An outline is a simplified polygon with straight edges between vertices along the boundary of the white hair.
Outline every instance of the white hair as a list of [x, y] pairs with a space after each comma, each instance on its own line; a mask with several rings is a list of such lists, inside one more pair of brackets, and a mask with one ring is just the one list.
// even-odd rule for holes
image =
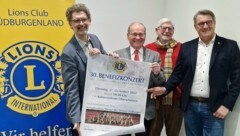
[[160, 19], [157, 23], [156, 28], [160, 27], [163, 23], [170, 22], [173, 26], [174, 28], [174, 24], [171, 19], [167, 18], [164, 18]]

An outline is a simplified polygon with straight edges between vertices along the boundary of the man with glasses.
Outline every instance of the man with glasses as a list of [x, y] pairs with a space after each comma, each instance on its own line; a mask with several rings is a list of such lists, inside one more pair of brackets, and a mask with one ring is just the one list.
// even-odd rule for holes
[[172, 90], [180, 83], [182, 83], [183, 90], [181, 100], [181, 107], [184, 112], [184, 120], [186, 135], [189, 136], [224, 136], [224, 120], [228, 114], [233, 108], [238, 97], [240, 90], [240, 52], [236, 41], [235, 41], [218, 36], [215, 32], [216, 22], [215, 16], [213, 12], [209, 10], [199, 10], [193, 18], [195, 28], [199, 36], [199, 38], [194, 39], [183, 44], [180, 50], [179, 56], [176, 67], [164, 87], [158, 87], [149, 89], [148, 92], [152, 92], [152, 96], [155, 97], [162, 94], [167, 94]]
[[[118, 57], [129, 59], [134, 61], [147, 62], [152, 63], [151, 66], [152, 69], [149, 82], [149, 88], [151, 87], [160, 86], [164, 84], [165, 80], [163, 74], [160, 70], [160, 65], [161, 61], [158, 53], [145, 48], [143, 45], [145, 41], [146, 37], [146, 30], [145, 26], [141, 23], [137, 22], [134, 22], [129, 25], [128, 30], [127, 37], [130, 44], [130, 46], [126, 48], [115, 51], [120, 56]], [[146, 132], [134, 134], [137, 136], [149, 136], [151, 127], [151, 122], [155, 115], [155, 104], [154, 100], [151, 99], [149, 94], [148, 93], [147, 98], [146, 109], [144, 123], [145, 127], [145, 131]], [[143, 90], [138, 90], [141, 91], [145, 91]]]
[[73, 136], [80, 136], [80, 131], [81, 113], [83, 98], [85, 81], [87, 61], [88, 54], [93, 55], [103, 53], [101, 54], [106, 54], [100, 41], [96, 35], [87, 33], [91, 22], [91, 15], [89, 9], [83, 4], [75, 4], [67, 9], [66, 13], [66, 17], [71, 28], [74, 32], [74, 36], [70, 40], [65, 46], [62, 53], [61, 58], [62, 72], [64, 84], [64, 88], [66, 95], [66, 109], [67, 117], [68, 121], [72, 123], [73, 126], [72, 133]]
[[[181, 86], [178, 86], [174, 89], [175, 90], [164, 97], [159, 97], [156, 101], [156, 116], [152, 123], [151, 136], [160, 136], [162, 130], [164, 125], [165, 125], [166, 131], [167, 136], [178, 136], [180, 131], [183, 117], [183, 114], [180, 108], [180, 106]], [[166, 80], [168, 79], [173, 70], [176, 65], [176, 63], [181, 45], [182, 44], [173, 39], [174, 29], [174, 25], [172, 21], [167, 18], [163, 18], [158, 21], [155, 29], [157, 36], [156, 41], [146, 45], [146, 48], [153, 50], [159, 53], [162, 61], [161, 66], [163, 68], [163, 72], [165, 76]]]

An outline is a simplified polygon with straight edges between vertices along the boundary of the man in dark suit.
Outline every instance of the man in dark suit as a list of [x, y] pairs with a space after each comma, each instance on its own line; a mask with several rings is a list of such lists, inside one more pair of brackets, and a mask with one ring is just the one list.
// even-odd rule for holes
[[[129, 25], [128, 30], [127, 37], [129, 41], [130, 45], [129, 47], [115, 51], [119, 56], [119, 57], [137, 61], [149, 62], [152, 63], [151, 68], [152, 66], [152, 71], [150, 77], [149, 84], [149, 88], [151, 87], [160, 86], [164, 84], [165, 80], [163, 74], [160, 70], [160, 65], [161, 61], [158, 53], [148, 49], [143, 46], [144, 43], [146, 38], [146, 30], [145, 26], [141, 23], [137, 22], [134, 22]], [[147, 96], [147, 100], [144, 123], [146, 131], [142, 133], [137, 133], [136, 136], [149, 136], [150, 132], [151, 124], [151, 122], [155, 116], [155, 101], [151, 99], [149, 93]]]
[[66, 14], [67, 19], [71, 28], [74, 32], [74, 36], [71, 39], [65, 46], [62, 53], [61, 58], [62, 72], [64, 84], [64, 87], [66, 95], [66, 109], [67, 117], [68, 121], [72, 123], [73, 126], [72, 133], [73, 136], [79, 136], [80, 132], [81, 112], [84, 93], [85, 78], [86, 74], [87, 58], [89, 54], [91, 55], [100, 54], [98, 53], [106, 54], [100, 41], [97, 36], [92, 34], [88, 34], [87, 32], [91, 23], [91, 17], [89, 9], [83, 4], [75, 4], [67, 9]]
[[240, 52], [236, 41], [235, 41], [218, 36], [215, 32], [215, 28], [216, 22], [214, 13], [209, 10], [200, 10], [195, 15], [193, 19], [195, 28], [198, 33], [199, 38], [190, 41], [183, 44], [181, 48], [177, 64], [172, 74], [164, 87], [158, 87], [149, 89], [148, 92], [152, 92], [151, 96], [154, 98], [158, 95], [167, 94], [172, 90], [181, 82], [183, 89], [181, 101], [181, 107], [184, 112], [185, 130], [187, 136], [223, 136], [224, 132], [224, 119], [233, 108], [240, 91]]

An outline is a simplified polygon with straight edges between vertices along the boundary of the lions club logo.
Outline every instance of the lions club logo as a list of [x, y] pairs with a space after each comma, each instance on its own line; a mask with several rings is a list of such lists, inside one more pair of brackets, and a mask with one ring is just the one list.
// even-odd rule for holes
[[35, 117], [42, 113], [46, 112], [52, 109], [60, 103], [60, 95], [63, 95], [63, 84], [62, 77], [60, 72], [61, 66], [60, 61], [60, 57], [58, 51], [46, 44], [41, 42], [33, 41], [26, 41], [24, 42], [16, 43], [3, 51], [0, 57], [0, 96], [2, 100], [6, 99], [6, 106], [12, 110], [16, 112], [24, 114], [31, 115]]
[[120, 74], [124, 72], [127, 68], [127, 66], [126, 62], [119, 60], [117, 62], [116, 60], [113, 64], [114, 71], [115, 71]]

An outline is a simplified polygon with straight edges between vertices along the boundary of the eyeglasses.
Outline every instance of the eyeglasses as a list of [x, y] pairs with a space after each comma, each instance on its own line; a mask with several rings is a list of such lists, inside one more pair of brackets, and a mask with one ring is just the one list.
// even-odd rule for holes
[[146, 34], [144, 33], [130, 33], [128, 34], [134, 37], [140, 36], [139, 37], [141, 38], [145, 37]]
[[200, 27], [204, 27], [205, 24], [207, 24], [207, 26], [211, 26], [213, 21], [212, 20], [208, 20], [210, 21], [202, 22], [198, 23], [197, 25]]
[[160, 28], [165, 31], [168, 29], [168, 31], [173, 31], [174, 29], [174, 27], [169, 27], [161, 26], [158, 28]]
[[84, 23], [89, 19], [87, 18], [81, 18], [77, 19], [72, 19], [71, 21], [76, 24], [78, 23], [82, 23], [80, 22]]

